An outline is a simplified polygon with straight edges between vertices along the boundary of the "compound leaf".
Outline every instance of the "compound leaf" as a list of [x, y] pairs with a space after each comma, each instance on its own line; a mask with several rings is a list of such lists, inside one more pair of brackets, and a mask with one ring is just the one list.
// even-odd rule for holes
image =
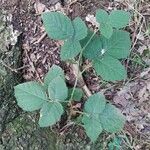
[[74, 33], [74, 31], [71, 20], [66, 16], [61, 13], [57, 12], [46, 12], [42, 14], [42, 18], [45, 28], [45, 29], [47, 33], [50, 38], [60, 40], [64, 40], [72, 37]]
[[47, 99], [46, 93], [43, 89], [43, 88], [39, 83], [35, 82], [28, 82], [26, 83], [20, 84], [14, 87], [15, 91], [15, 96], [19, 106], [24, 110], [27, 111], [32, 111], [37, 110], [41, 108], [43, 103], [48, 100]]
[[128, 32], [124, 31], [115, 30], [113, 33], [113, 34], [110, 39], [107, 39], [103, 37], [101, 38], [103, 45], [103, 49], [107, 50], [106, 51], [106, 56], [107, 54], [113, 56], [115, 58], [119, 59], [123, 58], [127, 58], [128, 57], [130, 53], [131, 43], [130, 37]]
[[97, 11], [96, 14], [96, 19], [97, 21], [100, 25], [100, 29], [101, 33], [104, 37], [108, 39], [112, 36], [113, 32], [113, 28], [119, 29], [124, 27], [129, 23], [130, 17], [130, 13], [122, 10], [115, 10], [110, 13], [110, 15], [108, 15], [108, 14], [105, 10], [101, 10], [101, 9]]
[[102, 78], [103, 79], [107, 81], [112, 81], [125, 79], [127, 76], [127, 75], [126, 71], [124, 67], [118, 60], [113, 58], [114, 57], [107, 56], [102, 57], [104, 58], [99, 59], [95, 59], [93, 62], [94, 67], [98, 75], [100, 75]]
[[74, 41], [70, 39], [70, 40], [65, 41], [65, 42], [61, 49], [61, 53], [60, 56], [63, 61], [71, 59], [77, 56], [81, 50], [81, 46], [79, 42], [80, 41]]
[[73, 39], [76, 40], [80, 40], [86, 37], [87, 35], [87, 28], [85, 24], [82, 20], [82, 19], [78, 17], [74, 19], [72, 23], [73, 23], [74, 30], [74, 34]]
[[84, 128], [88, 137], [90, 138], [92, 142], [95, 142], [98, 137], [102, 131], [102, 127], [100, 122], [97, 115], [97, 117], [92, 117], [94, 116], [90, 117], [89, 115], [89, 117], [85, 115], [84, 115], [82, 119], [82, 123], [84, 124]]
[[93, 95], [89, 97], [85, 104], [84, 108], [84, 112], [88, 114], [89, 116], [84, 115], [82, 121], [82, 122], [84, 125], [84, 127], [88, 136], [93, 142], [96, 141], [96, 140], [101, 132], [102, 132], [102, 129], [99, 117], [100, 113], [102, 113], [105, 108], [106, 102], [106, 101], [103, 95], [99, 93], [95, 94], [93, 94]]
[[109, 18], [109, 16], [107, 12], [104, 10], [100, 9], [96, 11], [96, 18], [97, 22], [101, 24], [101, 23], [105, 23], [108, 22]]
[[40, 116], [39, 123], [40, 127], [45, 127], [54, 125], [56, 122], [60, 120], [61, 116], [62, 115], [64, 111], [63, 112], [63, 108], [61, 104], [56, 102], [48, 102], [44, 103], [44, 104], [40, 112]]
[[50, 69], [46, 75], [44, 79], [44, 83], [47, 88], [49, 84], [54, 78], [61, 77], [64, 79], [64, 72], [59, 66], [55, 65], [53, 65]]
[[[86, 58], [90, 59], [91, 60], [100, 56], [101, 54], [101, 52], [102, 46], [100, 37], [97, 35], [95, 35], [91, 40], [90, 42], [85, 48], [83, 52], [83, 56]], [[89, 31], [88, 35], [87, 36], [87, 37], [82, 40], [81, 39], [81, 44], [83, 48], [90, 39], [93, 34], [93, 32]]]
[[93, 116], [94, 116], [101, 113], [104, 109], [105, 107], [106, 101], [105, 97], [101, 94], [99, 93], [95, 93], [97, 94], [94, 94], [88, 98], [88, 99], [85, 104], [84, 109], [85, 112], [92, 115]]
[[108, 23], [101, 23], [100, 28], [101, 33], [104, 37], [108, 39], [112, 36], [113, 32], [113, 30], [112, 26]]
[[125, 119], [124, 117], [119, 111], [116, 107], [110, 104], [106, 104], [106, 106], [102, 114], [100, 114], [100, 119], [102, 126], [103, 129], [109, 132], [114, 133], [120, 131], [123, 127], [125, 123]]
[[65, 82], [61, 77], [58, 77], [54, 79], [49, 83], [48, 87], [48, 91], [49, 97], [52, 101], [64, 101], [68, 96], [68, 89]]
[[101, 9], [97, 11], [96, 14], [96, 19], [97, 21], [100, 25], [100, 31], [102, 35], [108, 39], [112, 36], [113, 32], [113, 29], [111, 25], [109, 20], [109, 16], [107, 12], [104, 10]]
[[110, 14], [109, 16], [110, 22], [112, 26], [113, 27], [119, 29], [125, 27], [127, 27], [125, 26], [129, 23], [130, 17], [130, 13], [122, 10], [113, 10]]
[[124, 31], [120, 31], [118, 30], [117, 32], [117, 30], [113, 32], [113, 34], [110, 39], [102, 38], [103, 44], [103, 49], [107, 50], [106, 51], [106, 56], [107, 54], [113, 56], [115, 58], [119, 59], [123, 58], [127, 58], [127, 55], [128, 57], [130, 53], [131, 43], [130, 37], [128, 32]]
[[[82, 89], [78, 88], [75, 88], [74, 94], [72, 100], [76, 101], [80, 101], [83, 96], [83, 92]], [[68, 92], [69, 94], [69, 98], [68, 99], [72, 98], [71, 97], [71, 94], [73, 90], [73, 88], [71, 88], [71, 90], [70, 88]]]

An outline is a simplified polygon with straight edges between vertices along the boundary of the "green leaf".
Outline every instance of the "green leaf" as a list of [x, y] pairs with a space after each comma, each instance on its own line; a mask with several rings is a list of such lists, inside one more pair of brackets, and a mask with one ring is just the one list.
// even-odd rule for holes
[[113, 149], [117, 150], [120, 150], [121, 149], [122, 139], [119, 137], [114, 137], [113, 141], [110, 141], [109, 145], [108, 143], [108, 150], [115, 150]]
[[109, 16], [107, 12], [104, 10], [100, 9], [96, 11], [96, 19], [98, 22], [99, 23], [105, 23], [109, 21]]
[[24, 110], [27, 111], [32, 111], [40, 109], [45, 101], [47, 101], [47, 98], [46, 93], [43, 89], [43, 88], [39, 83], [35, 82], [29, 82], [21, 84], [20, 84], [14, 87], [15, 91], [15, 96], [19, 106]]
[[119, 131], [122, 130], [125, 123], [125, 119], [124, 117], [119, 111], [116, 107], [110, 104], [106, 104], [106, 106], [102, 114], [100, 114], [100, 118], [102, 126], [102, 128], [108, 132], [114, 133]]
[[64, 72], [59, 66], [55, 65], [53, 65], [50, 69], [46, 75], [44, 79], [44, 83], [47, 88], [49, 84], [54, 78], [61, 77], [64, 79]]
[[112, 36], [113, 32], [113, 30], [112, 26], [108, 23], [101, 23], [100, 28], [101, 33], [104, 37], [108, 39]]
[[109, 20], [109, 16], [107, 12], [104, 10], [101, 9], [97, 11], [96, 14], [96, 19], [97, 21], [100, 25], [100, 31], [102, 35], [108, 39], [112, 36], [113, 32], [113, 29], [111, 25]]
[[108, 14], [105, 10], [101, 10], [101, 9], [97, 11], [96, 14], [96, 19], [97, 21], [100, 25], [100, 31], [103, 36], [108, 39], [112, 36], [113, 32], [113, 27], [117, 29], [123, 28], [124, 27], [129, 23], [130, 17], [130, 13], [129, 13], [125, 11], [119, 10], [115, 10], [110, 13], [110, 15], [108, 15]]
[[89, 116], [84, 115], [82, 121], [84, 125], [84, 127], [88, 136], [93, 142], [96, 141], [96, 140], [101, 132], [102, 132], [102, 129], [99, 117], [100, 113], [102, 113], [105, 108], [106, 103], [106, 99], [105, 98], [102, 94], [98, 93], [97, 94], [93, 94], [93, 95], [89, 97], [84, 106], [84, 112], [88, 114]]
[[78, 17], [74, 19], [72, 23], [73, 23], [74, 30], [74, 34], [73, 39], [76, 40], [80, 40], [86, 37], [87, 35], [87, 28], [85, 24], [82, 20], [82, 19]]
[[[101, 40], [99, 36], [97, 35], [95, 35], [91, 40], [90, 42], [86, 47], [83, 52], [83, 56], [86, 58], [90, 59], [91, 60], [100, 56], [102, 47]], [[81, 41], [81, 44], [83, 48], [90, 39], [93, 34], [93, 32], [89, 31], [89, 32], [86, 38]]]
[[53, 101], [64, 101], [68, 96], [68, 89], [65, 82], [61, 77], [58, 77], [54, 79], [49, 83], [48, 90], [49, 98]]
[[94, 94], [88, 98], [88, 99], [85, 104], [84, 109], [85, 112], [92, 115], [93, 116], [94, 116], [101, 113], [104, 109], [105, 107], [106, 101], [105, 97], [101, 94], [99, 93], [95, 93], [97, 94]]
[[99, 117], [95, 117], [91, 116], [93, 117], [89, 117], [85, 115], [84, 114], [82, 121], [84, 125], [84, 128], [88, 137], [90, 138], [92, 142], [95, 142], [98, 137], [102, 131], [101, 123], [100, 122], [98, 118]]
[[127, 76], [127, 75], [126, 71], [124, 67], [118, 60], [113, 58], [109, 56], [104, 56], [103, 58], [99, 59], [95, 59], [93, 62], [94, 67], [97, 73], [97, 74], [101, 76], [103, 80], [110, 81], [121, 80], [126, 78]]
[[106, 51], [106, 56], [107, 54], [112, 56], [114, 56], [112, 57], [120, 59], [122, 58], [126, 58], [128, 57], [130, 53], [131, 43], [130, 37], [128, 32], [122, 31], [116, 31], [118, 30], [114, 31], [114, 32], [110, 39], [107, 39], [102, 37], [103, 49], [107, 50]]
[[80, 41], [73, 41], [71, 39], [67, 41], [66, 41], [62, 47], [61, 50], [61, 55], [60, 53], [61, 58], [63, 61], [67, 60], [72, 59], [78, 55], [81, 50], [81, 46], [79, 42]]
[[[74, 94], [72, 100], [76, 101], [80, 101], [83, 96], [83, 91], [79, 88], [75, 88]], [[73, 90], [73, 88], [69, 89], [69, 90], [68, 94], [69, 92], [69, 97], [68, 95], [69, 99], [68, 97], [69, 100], [71, 98], [71, 94]]]
[[63, 113], [63, 108], [61, 104], [56, 102], [46, 102], [43, 106], [40, 112], [40, 116], [39, 123], [40, 127], [46, 127], [54, 125], [54, 124], [60, 120], [61, 116]]
[[42, 18], [45, 28], [45, 29], [47, 33], [50, 38], [60, 40], [64, 40], [72, 37], [74, 33], [74, 31], [71, 20], [66, 16], [61, 13], [57, 12], [46, 12], [42, 14]]
[[129, 22], [131, 15], [130, 17], [130, 13], [122, 10], [114, 10], [110, 13], [109, 17], [111, 25], [115, 28], [119, 29], [125, 27], [126, 27]]

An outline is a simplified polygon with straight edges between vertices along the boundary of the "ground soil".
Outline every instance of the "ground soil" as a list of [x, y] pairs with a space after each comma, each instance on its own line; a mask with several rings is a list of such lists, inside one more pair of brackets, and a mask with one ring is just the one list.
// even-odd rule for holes
[[[61, 41], [55, 41], [50, 39], [46, 36], [41, 39], [41, 38], [45, 32], [42, 23], [40, 14], [47, 9], [52, 10], [58, 10], [64, 12], [72, 19], [78, 16], [85, 20], [85, 18], [88, 14], [95, 15], [96, 9], [101, 8], [109, 11], [113, 9], [123, 9], [129, 11], [133, 14], [132, 20], [130, 24], [126, 29], [130, 32], [133, 46], [131, 52], [130, 58], [122, 62], [126, 67], [128, 71], [128, 79], [124, 81], [112, 83], [105, 82], [96, 76], [93, 69], [88, 69], [84, 75], [85, 82], [89, 89], [92, 93], [101, 91], [105, 94], [106, 98], [119, 108], [128, 119], [123, 132], [119, 134], [125, 136], [129, 139], [124, 141], [124, 145], [129, 145], [121, 149], [146, 150], [150, 150], [150, 113], [149, 109], [150, 105], [150, 74], [149, 64], [150, 54], [150, 45], [148, 29], [150, 24], [150, 6], [148, 5], [148, 1], [139, 0], [138, 2], [127, 1], [115, 1], [81, 0], [65, 2], [63, 7], [58, 1], [44, 0], [39, 1], [33, 0], [13, 0], [9, 2], [5, 0], [0, 0], [3, 8], [13, 15], [12, 23], [15, 29], [21, 32], [22, 48], [23, 51], [22, 56], [22, 60], [24, 68], [22, 71], [24, 80], [30, 81], [31, 80], [42, 80], [46, 73], [53, 64], [56, 64], [62, 67], [65, 71], [67, 82], [71, 87], [74, 83], [74, 76], [69, 64], [61, 61], [59, 56], [60, 52]], [[82, 129], [74, 127], [71, 127], [63, 132], [66, 136], [70, 136], [70, 131], [75, 131], [81, 139], [86, 139]], [[102, 141], [109, 137], [108, 135], [104, 135]], [[92, 27], [91, 22], [86, 22], [88, 26]], [[89, 62], [88, 61], [84, 61], [86, 66]]]

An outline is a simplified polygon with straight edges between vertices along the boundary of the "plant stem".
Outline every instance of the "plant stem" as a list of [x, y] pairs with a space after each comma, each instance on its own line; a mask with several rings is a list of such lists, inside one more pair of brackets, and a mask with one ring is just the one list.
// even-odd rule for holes
[[92, 67], [92, 65], [90, 64], [88, 65], [82, 70], [81, 75], [88, 69]]
[[89, 114], [81, 111], [74, 111], [74, 113], [78, 113], [84, 115], [89, 116]]
[[[82, 78], [82, 72], [81, 74], [79, 67], [80, 69], [81, 60], [84, 49], [86, 48], [91, 41], [95, 35], [97, 31], [95, 31], [90, 38], [84, 47], [81, 49], [77, 63], [77, 64], [72, 65], [74, 66], [74, 69], [76, 73], [75, 72], [76, 78], [75, 83], [72, 91], [70, 100], [72, 100], [75, 90], [75, 89], [77, 85], [78, 79], [81, 78]], [[84, 89], [84, 92], [87, 91], [88, 88], [84, 86], [83, 85]], [[88, 89], [88, 93], [87, 96], [90, 96], [91, 95]]]

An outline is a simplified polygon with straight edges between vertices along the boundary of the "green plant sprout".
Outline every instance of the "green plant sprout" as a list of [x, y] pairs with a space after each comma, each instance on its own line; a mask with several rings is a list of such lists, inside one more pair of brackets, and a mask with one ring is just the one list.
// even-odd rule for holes
[[[45, 29], [48, 35], [51, 39], [58, 40], [63, 40], [64, 44], [61, 48], [60, 56], [62, 61], [67, 61], [71, 59], [75, 61], [76, 71], [76, 79], [73, 88], [68, 88], [65, 82], [65, 78], [63, 70], [59, 66], [53, 65], [49, 71], [46, 75], [44, 79], [43, 84], [36, 82], [28, 82], [15, 86], [15, 96], [19, 106], [26, 111], [31, 111], [40, 110], [40, 114], [39, 123], [40, 127], [46, 127], [51, 126], [55, 124], [60, 121], [61, 117], [67, 108], [64, 109], [62, 104], [67, 103], [72, 104], [72, 101], [79, 101], [83, 98], [84, 94], [83, 90], [77, 87], [77, 83], [80, 77], [81, 78], [84, 71], [80, 71], [82, 64], [83, 57], [90, 60], [98, 76], [100, 76], [103, 80], [108, 81], [113, 81], [126, 79], [127, 73], [124, 67], [121, 63], [120, 60], [128, 57], [130, 53], [131, 43], [130, 36], [128, 32], [121, 30], [123, 28], [129, 23], [130, 17], [130, 13], [120, 10], [113, 11], [109, 14], [103, 10], [98, 10], [96, 13], [96, 18], [99, 25], [99, 29], [95, 31], [91, 31], [82, 20], [81, 18], [77, 17], [72, 21], [65, 15], [61, 13], [57, 12], [46, 12], [42, 14], [42, 18]], [[84, 128], [86, 133], [93, 143], [98, 137], [103, 130], [111, 133], [115, 133], [123, 129], [125, 122], [125, 118], [119, 111], [116, 107], [109, 103], [101, 93], [89, 94], [85, 93], [87, 97], [84, 107], [83, 111], [78, 111], [81, 117], [81, 123]]]

